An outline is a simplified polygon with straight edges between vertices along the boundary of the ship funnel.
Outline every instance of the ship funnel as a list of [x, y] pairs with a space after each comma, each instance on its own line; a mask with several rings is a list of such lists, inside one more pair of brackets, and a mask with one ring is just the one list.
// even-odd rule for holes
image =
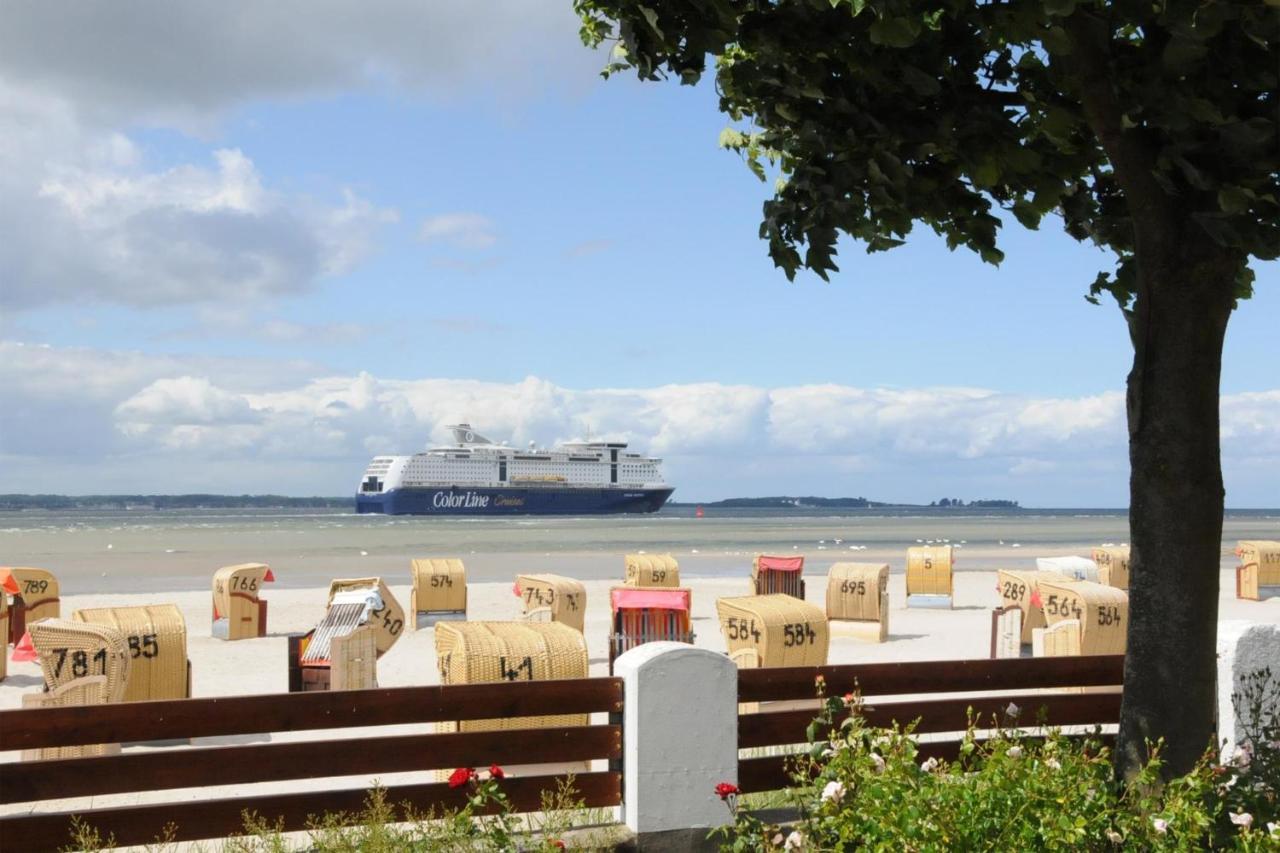
[[454, 437], [456, 443], [460, 445], [490, 445], [494, 443], [487, 438], [473, 431], [471, 425], [465, 424], [450, 425], [448, 428], [452, 430]]

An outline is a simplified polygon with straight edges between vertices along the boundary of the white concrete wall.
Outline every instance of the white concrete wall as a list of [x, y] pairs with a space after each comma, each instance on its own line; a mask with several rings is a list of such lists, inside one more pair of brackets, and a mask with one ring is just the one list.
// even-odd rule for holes
[[1237, 747], [1244, 735], [1233, 701], [1233, 694], [1240, 692], [1244, 677], [1268, 667], [1274, 679], [1280, 680], [1280, 625], [1251, 623], [1243, 621], [1224, 621], [1219, 624], [1218, 639], [1218, 739], [1222, 746], [1221, 761], [1230, 761], [1237, 751]]
[[624, 680], [624, 823], [638, 834], [721, 826], [732, 819], [727, 807], [713, 791], [718, 782], [737, 782], [737, 668], [725, 655], [675, 642], [652, 642], [634, 648], [616, 659], [613, 673]]

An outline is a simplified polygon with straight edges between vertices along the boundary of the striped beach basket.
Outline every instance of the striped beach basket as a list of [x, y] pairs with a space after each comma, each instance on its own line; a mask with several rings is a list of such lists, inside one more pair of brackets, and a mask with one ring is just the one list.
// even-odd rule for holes
[[751, 572], [751, 590], [757, 595], [783, 594], [803, 599], [805, 594], [805, 587], [803, 577], [804, 555], [782, 556], [759, 554], [754, 557]]
[[247, 563], [220, 568], [213, 576], [212, 593], [212, 616], [211, 637], [226, 640], [237, 640], [264, 637], [267, 630], [267, 602], [260, 598], [263, 583], [274, 581], [274, 576], [268, 565], [257, 563]]
[[45, 569], [32, 567], [0, 567], [0, 584], [13, 598], [10, 610], [8, 642], [16, 645], [25, 632], [27, 623], [47, 618], [57, 618], [61, 616], [59, 583], [53, 573]]
[[[823, 609], [795, 597], [783, 594], [720, 598], [715, 604], [728, 653], [741, 665], [753, 663], [760, 668], [818, 666], [826, 665], [829, 645], [828, 623]], [[741, 655], [745, 651], [753, 652], [753, 655]]]
[[547, 621], [565, 624], [582, 633], [585, 623], [586, 597], [585, 587], [580, 581], [564, 576], [553, 574], [522, 574], [516, 578], [515, 592], [523, 599], [525, 619], [532, 621]]
[[73, 621], [113, 627], [124, 635], [131, 663], [124, 701], [189, 698], [190, 694], [190, 667], [187, 655], [187, 635], [184, 618], [176, 604], [165, 604], [128, 607], [87, 608], [74, 611]]
[[656, 587], [675, 588], [680, 586], [678, 561], [672, 555], [626, 554], [624, 560], [625, 582], [628, 586], [643, 587]]
[[691, 617], [691, 589], [685, 588], [625, 587], [611, 588], [610, 595], [612, 633], [610, 637], [610, 672], [616, 658], [627, 651], [646, 642], [667, 641], [693, 644], [694, 640]]

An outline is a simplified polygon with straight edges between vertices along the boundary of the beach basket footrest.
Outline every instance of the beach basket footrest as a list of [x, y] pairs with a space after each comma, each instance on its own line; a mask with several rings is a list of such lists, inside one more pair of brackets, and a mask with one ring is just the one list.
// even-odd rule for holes
[[905, 605], [909, 608], [932, 609], [953, 609], [953, 597], [949, 595], [935, 594], [913, 594], [907, 596]]

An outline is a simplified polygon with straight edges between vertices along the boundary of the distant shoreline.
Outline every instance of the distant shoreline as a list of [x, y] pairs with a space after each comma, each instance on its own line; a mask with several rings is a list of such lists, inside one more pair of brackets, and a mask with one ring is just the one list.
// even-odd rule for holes
[[[777, 496], [773, 497], [738, 497], [712, 501], [669, 501], [660, 513], [694, 514], [697, 509], [788, 515], [818, 512], [823, 515], [847, 513], [858, 515], [884, 513], [895, 515], [903, 513], [958, 516], [976, 513], [996, 515], [1020, 515], [1078, 513], [1111, 515], [1128, 513], [1127, 507], [1033, 507], [1006, 500], [982, 500], [944, 505], [878, 502], [860, 498], [828, 498], [805, 496]], [[353, 511], [353, 496], [220, 495], [195, 493], [176, 495], [102, 495], [0, 494], [0, 514], [28, 511], [131, 511], [146, 512], [239, 509], [283, 510], [304, 509]], [[1228, 508], [1225, 513], [1259, 514], [1280, 513], [1280, 508], [1250, 507]]]

